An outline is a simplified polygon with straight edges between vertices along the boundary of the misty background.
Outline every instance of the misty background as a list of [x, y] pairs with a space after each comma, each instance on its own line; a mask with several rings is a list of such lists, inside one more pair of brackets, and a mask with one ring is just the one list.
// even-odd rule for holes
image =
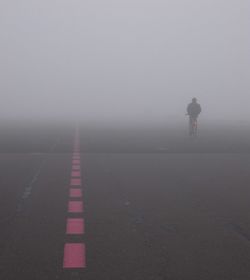
[[1, 36], [0, 69], [1, 80], [0, 87], [0, 109], [1, 119], [79, 119], [90, 121], [143, 121], [186, 120], [185, 110], [192, 97], [197, 97], [203, 108], [202, 120], [250, 120], [249, 104], [250, 42], [249, 30], [250, 22], [250, 2], [246, 0], [126, 0], [57, 0], [0, 0], [0, 32]]

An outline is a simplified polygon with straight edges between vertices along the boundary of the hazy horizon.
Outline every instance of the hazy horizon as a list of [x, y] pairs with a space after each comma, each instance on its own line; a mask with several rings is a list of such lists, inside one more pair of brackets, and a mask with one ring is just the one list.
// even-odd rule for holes
[[250, 100], [249, 89], [250, 60], [249, 55], [250, 39], [249, 34], [250, 18], [249, 20], [250, 2], [246, 0], [237, 2], [233, 0], [192, 0], [188, 1], [180, 0], [165, 1], [159, 0], [118, 0], [66, 1], [2, 0], [0, 4], [1, 63], [0, 72], [2, 78], [0, 83], [1, 99], [1, 118], [8, 120], [28, 119], [39, 120], [73, 119], [98, 122], [114, 120], [118, 122], [149, 121], [156, 122], [171, 118], [185, 121], [185, 110], [192, 97], [196, 96], [203, 107], [202, 120], [243, 120], [248, 122], [250, 118], [249, 104]]

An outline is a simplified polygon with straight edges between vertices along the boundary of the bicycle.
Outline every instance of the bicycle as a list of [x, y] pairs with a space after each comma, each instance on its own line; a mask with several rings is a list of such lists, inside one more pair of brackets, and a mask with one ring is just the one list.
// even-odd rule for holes
[[193, 117], [189, 115], [189, 135], [193, 137], [197, 137], [198, 126], [197, 117]]

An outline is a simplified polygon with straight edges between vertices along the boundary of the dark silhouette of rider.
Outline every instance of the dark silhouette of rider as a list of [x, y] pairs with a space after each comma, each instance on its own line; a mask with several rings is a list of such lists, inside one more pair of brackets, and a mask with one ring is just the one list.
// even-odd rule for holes
[[190, 117], [190, 119], [197, 120], [198, 117], [201, 112], [201, 108], [200, 104], [197, 103], [197, 98], [193, 98], [191, 103], [187, 106], [187, 113]]

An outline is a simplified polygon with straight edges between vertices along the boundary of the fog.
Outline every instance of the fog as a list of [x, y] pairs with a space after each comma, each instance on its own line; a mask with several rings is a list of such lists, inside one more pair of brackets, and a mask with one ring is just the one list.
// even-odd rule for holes
[[185, 110], [192, 97], [197, 97], [203, 108], [202, 119], [226, 120], [239, 119], [248, 121], [250, 117], [249, 103], [250, 99], [249, 88], [250, 61], [249, 57], [250, 41], [249, 31], [250, 21], [250, 2], [246, 0], [132, 0], [59, 0], [0, 0], [0, 32], [1, 36], [0, 71], [1, 78], [0, 95], [1, 119], [82, 119], [92, 121], [110, 120], [127, 121], [149, 120], [160, 121], [167, 119], [185, 119]]

